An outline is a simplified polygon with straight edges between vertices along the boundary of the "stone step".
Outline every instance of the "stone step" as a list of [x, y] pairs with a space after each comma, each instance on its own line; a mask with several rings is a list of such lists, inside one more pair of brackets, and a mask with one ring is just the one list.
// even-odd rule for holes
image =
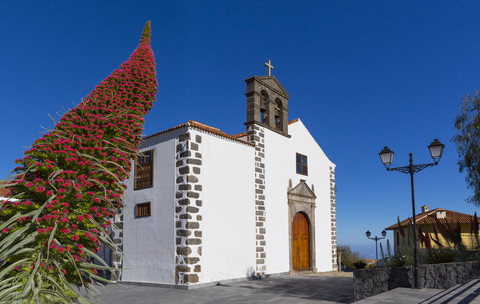
[[476, 279], [462, 285], [456, 285], [420, 303], [439, 304], [443, 304], [450, 303], [448, 304], [465, 303], [477, 303], [477, 301], [474, 302], [475, 299], [480, 300], [480, 280]]

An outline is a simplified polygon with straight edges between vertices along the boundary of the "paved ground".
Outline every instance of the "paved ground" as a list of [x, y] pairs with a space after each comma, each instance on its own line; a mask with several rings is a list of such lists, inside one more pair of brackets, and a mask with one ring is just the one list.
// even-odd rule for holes
[[353, 303], [353, 283], [352, 274], [326, 274], [282, 276], [260, 280], [247, 281], [189, 290], [169, 288], [126, 285], [108, 285], [103, 289], [99, 298], [107, 304], [146, 304], [169, 303], [181, 304], [222, 303], [230, 304], [239, 303], [245, 304], [256, 303], [295, 304], [330, 303]]
[[[261, 303], [290, 304], [353, 303], [353, 282], [352, 273], [335, 273], [287, 275], [260, 280], [247, 281], [189, 290], [171, 288], [128, 285], [108, 285], [104, 288], [100, 287], [101, 293], [99, 297], [105, 304], [155, 304], [160, 303], [193, 304], [211, 303], [215, 304], [233, 304], [240, 303], [244, 304]], [[402, 304], [467, 304], [472, 303], [480, 304], [480, 280], [474, 280], [466, 284], [455, 286], [447, 290], [398, 288], [354, 303], [358, 304], [385, 304], [389, 303]]]
[[389, 303], [402, 304], [414, 304], [418, 303], [425, 304], [480, 304], [480, 280], [473, 280], [468, 283], [454, 286], [446, 290], [438, 289], [421, 289], [401, 288], [397, 288], [381, 294], [356, 302], [354, 304], [385, 304]]

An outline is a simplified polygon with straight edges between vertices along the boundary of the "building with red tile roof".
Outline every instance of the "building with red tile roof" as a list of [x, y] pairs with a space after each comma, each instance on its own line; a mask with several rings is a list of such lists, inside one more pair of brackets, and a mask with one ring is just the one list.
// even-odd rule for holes
[[[420, 249], [430, 246], [426, 243], [429, 243], [433, 249], [443, 246], [447, 247], [453, 245], [448, 242], [445, 237], [446, 230], [459, 228], [463, 242], [467, 247], [471, 247], [473, 238], [471, 231], [475, 216], [441, 208], [437, 208], [430, 210], [428, 205], [423, 205], [421, 213], [415, 216], [418, 236], [424, 240], [419, 240]], [[409, 223], [413, 223], [411, 217], [385, 228], [385, 230], [392, 230], [394, 235], [394, 244], [395, 252], [402, 252], [410, 241], [408, 230]], [[402, 230], [405, 237], [402, 236]]]
[[246, 122], [238, 125], [247, 131], [230, 135], [213, 126], [191, 120], [168, 129], [144, 137], [140, 147], [141, 154], [136, 160], [130, 177], [126, 182], [125, 213], [117, 219], [117, 227], [113, 239], [123, 250], [124, 255], [112, 258], [115, 265], [127, 269], [122, 272], [121, 280], [127, 282], [147, 282], [166, 285], [185, 286], [276, 274], [309, 270], [314, 272], [337, 270], [336, 236], [335, 164], [330, 161], [300, 119], [288, 120], [288, 104], [289, 96], [275, 76], [257, 76], [247, 79], [246, 108]]

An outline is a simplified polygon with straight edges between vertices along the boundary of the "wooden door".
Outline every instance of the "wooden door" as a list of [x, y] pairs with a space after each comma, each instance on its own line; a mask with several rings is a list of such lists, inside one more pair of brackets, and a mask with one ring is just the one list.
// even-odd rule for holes
[[302, 213], [297, 213], [293, 219], [292, 228], [292, 244], [293, 266], [293, 270], [306, 270], [310, 269], [310, 259], [309, 236], [309, 227], [307, 219]]

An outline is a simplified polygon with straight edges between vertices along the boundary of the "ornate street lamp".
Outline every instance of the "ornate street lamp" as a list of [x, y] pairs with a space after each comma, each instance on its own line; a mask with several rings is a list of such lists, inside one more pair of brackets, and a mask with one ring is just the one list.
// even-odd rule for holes
[[377, 266], [378, 264], [378, 248], [377, 244], [378, 240], [384, 239], [386, 236], [387, 233], [384, 229], [382, 232], [382, 236], [384, 237], [380, 237], [376, 236], [371, 238], [371, 232], [367, 230], [367, 232], [365, 233], [368, 239], [374, 240], [376, 245], [376, 256]]
[[437, 165], [439, 161], [442, 156], [443, 152], [445, 146], [436, 138], [428, 147], [430, 151], [431, 156], [434, 161], [434, 163], [415, 165], [413, 163], [413, 155], [411, 152], [409, 155], [409, 166], [393, 168], [390, 167], [393, 162], [393, 158], [394, 152], [387, 147], [384, 148], [379, 154], [382, 162], [385, 166], [388, 171], [397, 171], [403, 173], [410, 174], [411, 180], [411, 187], [412, 207], [413, 221], [414, 235], [413, 233], [414, 241], [414, 288], [418, 288], [418, 263], [417, 240], [417, 234], [415, 212], [414, 180], [414, 173], [419, 172], [428, 167]]

